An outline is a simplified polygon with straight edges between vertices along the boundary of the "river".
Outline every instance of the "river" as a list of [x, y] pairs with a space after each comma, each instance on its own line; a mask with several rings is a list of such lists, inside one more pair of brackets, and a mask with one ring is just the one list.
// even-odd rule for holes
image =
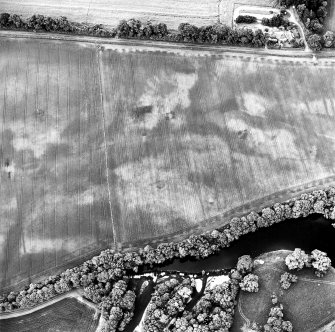
[[[267, 228], [260, 229], [255, 232], [242, 236], [229, 247], [222, 250], [217, 254], [201, 260], [185, 259], [176, 259], [165, 265], [158, 268], [157, 271], [176, 271], [194, 273], [201, 273], [201, 271], [208, 271], [230, 269], [236, 266], [238, 258], [243, 255], [248, 254], [255, 258], [264, 253], [276, 250], [285, 249], [292, 250], [299, 247], [307, 252], [317, 249], [327, 252], [328, 256], [332, 259], [333, 265], [335, 261], [335, 228], [331, 225], [333, 221], [328, 220], [321, 216], [317, 215], [312, 215], [305, 218], [293, 219], [287, 220]], [[142, 317], [144, 311], [150, 300], [151, 295], [154, 290], [154, 284], [151, 280], [148, 286], [141, 295], [139, 293], [142, 283], [149, 278], [142, 278], [133, 282], [133, 286], [137, 296], [135, 307], [134, 317], [132, 321], [126, 328], [125, 332], [132, 332], [139, 323]]]
[[223, 249], [217, 254], [201, 260], [180, 259], [176, 259], [158, 270], [166, 271], [173, 270], [192, 273], [197, 273], [203, 270], [208, 271], [218, 269], [230, 269], [236, 266], [238, 258], [243, 255], [248, 254], [255, 258], [263, 253], [271, 251], [283, 249], [292, 250], [299, 247], [307, 252], [317, 249], [325, 251], [335, 264], [335, 228], [331, 225], [334, 221], [328, 220], [321, 216], [315, 214], [305, 218], [291, 219], [282, 222], [271, 226], [272, 227], [258, 229], [256, 232], [241, 236], [238, 240], [232, 243], [230, 247]]

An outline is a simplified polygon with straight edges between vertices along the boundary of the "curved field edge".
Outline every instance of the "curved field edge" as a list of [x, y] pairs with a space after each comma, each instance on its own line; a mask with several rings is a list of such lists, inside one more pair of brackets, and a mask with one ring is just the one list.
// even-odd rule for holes
[[[178, 243], [168, 243], [159, 246], [155, 249], [149, 246], [137, 251], [127, 252], [116, 252], [112, 250], [106, 250], [96, 257], [75, 268], [67, 270], [59, 275], [50, 277], [44, 284], [53, 286], [53, 293], [43, 293], [43, 283], [29, 285], [30, 290], [39, 289], [44, 300], [49, 300], [55, 296], [51, 294], [62, 294], [81, 287], [81, 280], [84, 280], [87, 288], [87, 272], [91, 275], [91, 283], [96, 279], [100, 281], [104, 274], [108, 272], [110, 280], [116, 280], [128, 275], [136, 275], [140, 267], [146, 266], [149, 270], [154, 267], [161, 265], [175, 258], [205, 258], [228, 246], [242, 235], [257, 231], [258, 228], [267, 227], [288, 219], [294, 219], [308, 216], [312, 214], [321, 214], [327, 219], [335, 219], [335, 187], [330, 187], [323, 190], [316, 190], [310, 193], [306, 193], [292, 199], [263, 209], [260, 213], [252, 212], [242, 218], [234, 217], [230, 223], [219, 229], [199, 235], [193, 235], [188, 239]], [[5, 304], [9, 296], [16, 298], [20, 292], [13, 292], [2, 297], [1, 302], [3, 309], [8, 310]], [[71, 280], [76, 280], [76, 287]], [[32, 306], [32, 299], [28, 307]]]

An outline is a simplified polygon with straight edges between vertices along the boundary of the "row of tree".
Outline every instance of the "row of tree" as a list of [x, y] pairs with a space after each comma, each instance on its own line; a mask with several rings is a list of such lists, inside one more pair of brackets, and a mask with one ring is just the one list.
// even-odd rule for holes
[[239, 24], [243, 23], [250, 24], [255, 23], [257, 22], [257, 18], [253, 16], [247, 15], [239, 15], [235, 20], [236, 23]]
[[[0, 28], [63, 33], [68, 33], [86, 35], [110, 38], [130, 38], [159, 40], [175, 42], [184, 42], [218, 44], [222, 44], [255, 47], [264, 47], [266, 42], [267, 37], [260, 29], [254, 30], [246, 28], [231, 28], [223, 24], [218, 24], [200, 27], [187, 23], [183, 23], [178, 27], [178, 31], [169, 30], [165, 23], [161, 23], [155, 24], [151, 22], [142, 22], [135, 19], [123, 20], [114, 28], [108, 28], [101, 24], [93, 25], [69, 21], [66, 17], [52, 17], [41, 15], [34, 15], [26, 19], [16, 14], [0, 13]], [[311, 48], [315, 50], [320, 50], [324, 47], [330, 48], [335, 46], [335, 42], [334, 33], [330, 31], [324, 32], [323, 21], [327, 14], [323, 0], [316, 11], [308, 8], [316, 8], [308, 1], [302, 0], [290, 1], [283, 1], [283, 5], [297, 4], [298, 12], [305, 25], [308, 32], [307, 36], [307, 40]], [[264, 18], [261, 23], [268, 26], [287, 26], [290, 24], [282, 13], [271, 18]], [[237, 17], [238, 23], [251, 23], [255, 22], [255, 17], [242, 15]]]
[[326, 33], [322, 35], [316, 34], [311, 34], [307, 37], [307, 41], [309, 45], [313, 50], [320, 51], [325, 47], [327, 48], [331, 48], [335, 47], [335, 37], [334, 32], [330, 31], [327, 31]]
[[328, 271], [331, 266], [331, 259], [326, 255], [328, 254], [317, 249], [313, 250], [310, 255], [306, 254], [305, 251], [301, 250], [300, 248], [296, 248], [293, 252], [286, 257], [285, 262], [286, 266], [291, 270], [300, 270], [304, 268], [304, 267], [313, 268], [315, 273], [319, 277], [323, 277]]
[[[43, 302], [57, 294], [65, 293], [72, 289], [81, 288], [111, 289], [114, 283], [125, 276], [134, 274], [144, 267], [148, 268], [166, 263], [175, 258], [193, 257], [198, 259], [206, 257], [226, 247], [243, 235], [255, 231], [259, 228], [267, 227], [287, 219], [305, 217], [314, 213], [322, 214], [326, 218], [335, 219], [335, 188], [331, 187], [325, 190], [318, 190], [283, 203], [278, 203], [259, 212], [252, 212], [242, 218], [233, 218], [230, 223], [221, 228], [199, 235], [193, 235], [178, 243], [166, 243], [160, 244], [155, 248], [148, 246], [138, 251], [126, 252], [116, 252], [110, 249], [103, 251], [97, 256], [77, 267], [68, 270], [58, 275], [50, 277], [42, 282], [31, 284], [18, 292], [12, 292], [0, 298], [0, 310], [5, 311], [28, 307]], [[96, 303], [99, 297], [104, 297], [96, 291]]]
[[41, 15], [34, 15], [24, 20], [21, 16], [14, 14], [0, 13], [0, 28], [63, 33], [69, 33], [95, 36], [113, 38], [125, 38], [148, 39], [178, 42], [208, 43], [217, 44], [242, 45], [256, 47], [263, 47], [265, 44], [265, 36], [261, 30], [254, 31], [250, 29], [242, 28], [234, 29], [222, 24], [218, 24], [200, 27], [186, 23], [179, 24], [178, 31], [170, 31], [165, 24], [161, 23], [155, 24], [149, 21], [145, 23], [135, 19], [123, 20], [116, 27], [111, 29], [101, 25], [89, 25], [82, 23], [71, 22], [65, 17], [57, 17], [57, 18]]
[[275, 15], [274, 15], [270, 18], [268, 18], [264, 17], [261, 22], [263, 24], [261, 25], [272, 27], [278, 27], [282, 26], [285, 28], [287, 28], [290, 24], [290, 23], [287, 17], [282, 13], [279, 14]]

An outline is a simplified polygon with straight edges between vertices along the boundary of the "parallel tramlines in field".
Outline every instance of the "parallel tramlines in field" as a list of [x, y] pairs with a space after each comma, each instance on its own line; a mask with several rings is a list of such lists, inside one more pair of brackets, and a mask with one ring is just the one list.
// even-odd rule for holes
[[[0, 238], [3, 239], [0, 259], [5, 268], [1, 270], [2, 288], [53, 267], [61, 265], [70, 260], [80, 261], [80, 257], [93, 249], [108, 247], [113, 240], [113, 233], [110, 229], [110, 212], [105, 172], [105, 158], [101, 125], [101, 108], [99, 94], [100, 89], [95, 48], [54, 42], [22, 41], [4, 40], [2, 47], [2, 66], [4, 73], [4, 79], [1, 84], [4, 92], [0, 97], [0, 104], [4, 106], [2, 112], [1, 155], [1, 193], [2, 203], [0, 212], [3, 222], [0, 228]], [[9, 180], [5, 165], [7, 159], [15, 171]]]
[[[236, 147], [235, 135], [231, 132], [228, 132], [224, 144], [219, 145], [213, 140], [211, 140], [211, 135], [209, 135], [209, 145], [212, 147], [214, 155], [211, 159], [216, 161], [215, 162], [211, 162], [211, 167], [215, 166], [213, 171], [216, 178], [217, 200], [224, 211], [227, 207], [227, 202], [222, 202], [221, 196], [225, 191], [229, 191], [232, 203], [243, 200], [243, 189], [241, 185], [233, 151]], [[204, 80], [204, 84], [212, 87], [210, 90], [212, 94], [206, 95], [207, 90], [202, 92], [204, 101], [202, 111], [203, 121], [207, 124], [209, 132], [215, 137], [216, 136], [217, 126], [222, 127], [227, 127], [226, 119], [220, 116], [220, 118], [215, 121], [208, 121], [208, 116], [216, 116], [216, 112], [225, 113], [229, 108], [231, 106], [229, 101], [230, 97], [230, 93], [225, 87], [222, 81], [217, 74], [214, 74], [212, 79], [211, 75], [204, 75], [200, 80]], [[215, 62], [214, 58], [213, 61], [207, 60], [205, 64], [206, 68], [208, 68], [208, 72], [212, 72], [216, 62], [216, 67], [215, 71], [225, 70], [229, 68], [229, 65], [234, 65], [230, 61], [226, 62], [224, 58]], [[209, 101], [215, 101], [213, 109], [207, 107]], [[233, 94], [239, 95], [239, 91], [233, 89]], [[226, 104], [222, 105], [222, 100], [228, 100]], [[222, 164], [216, 162], [222, 158]], [[228, 177], [228, 181], [224, 179]], [[228, 74], [227, 78], [231, 76]]]
[[[240, 189], [240, 197], [238, 201], [247, 201], [255, 195], [264, 195], [267, 184], [266, 182], [271, 172], [271, 167], [267, 158], [265, 157], [257, 158], [256, 156], [245, 154], [243, 150], [243, 139], [239, 139], [237, 134], [238, 132], [233, 124], [234, 131], [229, 131], [229, 136], [228, 141], [232, 148], [231, 152], [235, 169], [234, 171], [237, 175], [237, 182]], [[244, 72], [239, 66], [238, 68], [239, 60], [235, 58], [234, 59], [227, 61], [225, 65], [225, 70], [231, 72], [231, 77], [234, 76], [235, 83], [232, 88], [237, 100], [240, 100], [240, 108], [236, 111], [240, 116], [245, 110], [246, 106], [248, 106], [244, 100], [243, 95], [249, 88], [250, 81], [245, 77]], [[227, 120], [224, 125], [228, 128], [231, 126], [228, 122], [230, 118], [226, 116]], [[257, 63], [251, 63], [251, 71], [253, 71]], [[260, 172], [264, 176], [260, 179], [257, 178]], [[232, 204], [236, 207], [236, 200]], [[243, 130], [247, 130], [246, 134], [249, 135], [248, 129]], [[246, 146], [247, 144], [248, 137], [246, 139]]]
[[[273, 189], [275, 193], [278, 190], [283, 187], [282, 179], [278, 178], [275, 173], [270, 170], [278, 167], [281, 175], [284, 174], [283, 178], [287, 180], [286, 186], [289, 186], [289, 175], [290, 170], [285, 168], [281, 158], [276, 159], [270, 156], [279, 156], [280, 154], [279, 150], [283, 150], [283, 141], [277, 138], [275, 134], [274, 134], [272, 138], [275, 142], [275, 144], [271, 146], [271, 152], [268, 157], [264, 157], [267, 159], [268, 167], [266, 171], [261, 168], [261, 172], [263, 175], [262, 180], [264, 181], [262, 187], [265, 188], [267, 187], [267, 183], [270, 178], [273, 182]], [[257, 63], [255, 63], [255, 68], [257, 72], [258, 77], [257, 78], [256, 90], [260, 95], [271, 96], [274, 91], [270, 91], [269, 85], [267, 81], [264, 77], [263, 66], [261, 66]], [[269, 120], [269, 127], [271, 132], [275, 133], [277, 129], [273, 122]], [[280, 105], [285, 101], [285, 96], [278, 96], [278, 104]], [[270, 69], [273, 65], [269, 64]], [[240, 77], [240, 80], [243, 80], [243, 77]]]
[[[315, 121], [313, 112], [319, 112], [320, 105], [332, 105], [328, 100], [334, 90], [334, 82], [330, 82], [334, 67], [323, 67], [321, 74], [315, 66], [300, 64], [295, 68], [292, 62], [278, 61], [263, 58], [246, 60], [228, 56], [218, 57], [186, 57], [155, 53], [120, 53], [113, 51], [106, 51], [103, 56], [106, 78], [105, 89], [109, 124], [108, 139], [114, 143], [109, 153], [114, 156], [110, 171], [118, 198], [115, 202], [115, 211], [119, 211], [117, 222], [121, 238], [126, 241], [166, 234], [201, 224], [202, 217], [206, 219], [275, 192], [333, 175], [332, 157], [333, 145], [328, 143], [324, 151], [318, 130], [334, 123], [334, 115], [321, 116]], [[323, 75], [329, 77], [329, 82], [320, 94], [315, 87], [321, 84]], [[146, 106], [147, 112], [139, 118], [134, 118], [135, 109]], [[174, 117], [166, 119], [167, 115], [174, 111]]]

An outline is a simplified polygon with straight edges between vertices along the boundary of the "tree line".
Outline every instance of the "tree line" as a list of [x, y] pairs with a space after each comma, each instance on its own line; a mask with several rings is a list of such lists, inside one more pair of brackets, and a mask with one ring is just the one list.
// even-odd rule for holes
[[13, 29], [40, 32], [49, 32], [75, 34], [112, 38], [128, 38], [157, 40], [175, 42], [198, 43], [238, 45], [256, 47], [264, 47], [265, 43], [265, 36], [261, 30], [255, 30], [244, 28], [231, 28], [226, 25], [218, 23], [213, 25], [198, 27], [188, 23], [184, 23], [180, 24], [177, 31], [169, 29], [166, 24], [162, 23], [142, 22], [136, 19], [123, 20], [114, 28], [108, 28], [101, 24], [93, 25], [69, 21], [66, 17], [52, 17], [41, 15], [34, 15], [26, 19], [16, 14], [0, 13], [0, 28], [5, 29]]
[[[109, 295], [115, 287], [120, 288], [118, 282], [128, 276], [136, 274], [142, 269], [164, 264], [175, 258], [194, 258], [199, 259], [207, 257], [223, 248], [227, 247], [241, 236], [263, 227], [267, 227], [285, 220], [303, 217], [316, 213], [330, 219], [335, 219], [335, 188], [331, 187], [325, 190], [317, 190], [294, 199], [265, 208], [259, 213], [251, 212], [245, 216], [233, 218], [230, 223], [221, 228], [198, 235], [193, 235], [181, 242], [162, 243], [155, 248], [147, 246], [137, 251], [119, 252], [109, 249], [76, 267], [65, 271], [59, 275], [51, 276], [42, 282], [32, 283], [20, 291], [13, 291], [0, 297], [0, 311], [10, 311], [19, 308], [27, 308], [43, 302], [59, 294], [65, 293], [73, 289], [83, 288], [86, 297], [95, 303], [104, 303], [100, 306], [111, 308], [106, 310], [106, 314], [113, 317], [112, 321], [117, 321], [120, 325], [123, 319], [127, 321], [131, 315], [131, 304], [134, 300], [134, 296], [130, 293], [131, 289], [123, 289], [123, 294], [127, 294], [125, 303], [120, 306], [115, 306], [113, 301], [109, 303]], [[329, 263], [322, 253], [315, 251], [312, 265], [321, 272], [325, 270]], [[245, 289], [256, 289], [255, 278], [249, 276], [244, 282]], [[125, 317], [121, 316], [120, 310], [126, 313]], [[248, 267], [248, 261], [243, 264]]]
[[[266, 42], [266, 36], [260, 28], [255, 30], [244, 27], [242, 28], [232, 28], [224, 24], [219, 23], [200, 27], [187, 23], [180, 24], [177, 31], [169, 29], [166, 24], [162, 23], [142, 22], [136, 19], [123, 20], [114, 28], [109, 28], [101, 24], [92, 25], [88, 24], [69, 21], [66, 17], [53, 17], [36, 14], [26, 19], [16, 14], [0, 13], [0, 28], [33, 31], [75, 34], [111, 38], [130, 38], [148, 40], [155, 40], [177, 42], [246, 46], [251, 47], [264, 47]], [[326, 9], [327, 2], [319, 0], [282, 0], [281, 4], [283, 8], [295, 5], [300, 18], [306, 29], [306, 33], [307, 41], [310, 47], [315, 50], [320, 50], [324, 47], [330, 48], [335, 46], [335, 39], [334, 32], [330, 31], [325, 31], [324, 22], [328, 13]], [[269, 26], [284, 26], [290, 24], [281, 12], [269, 19], [264, 17], [262, 24]], [[254, 23], [256, 18], [252, 16], [242, 15], [237, 17], [238, 23]]]

